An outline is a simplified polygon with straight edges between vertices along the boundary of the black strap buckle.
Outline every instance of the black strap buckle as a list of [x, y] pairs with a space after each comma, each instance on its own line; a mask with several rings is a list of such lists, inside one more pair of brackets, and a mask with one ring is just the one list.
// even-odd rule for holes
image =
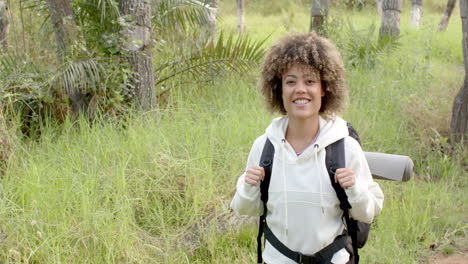
[[299, 253], [298, 256], [298, 263], [301, 264], [312, 264], [316, 263], [315, 260], [314, 255], [310, 256], [311, 255], [304, 255]]
[[298, 263], [300, 264], [304, 264], [302, 263], [306, 264], [303, 262], [303, 255], [301, 254], [297, 255], [299, 256]]

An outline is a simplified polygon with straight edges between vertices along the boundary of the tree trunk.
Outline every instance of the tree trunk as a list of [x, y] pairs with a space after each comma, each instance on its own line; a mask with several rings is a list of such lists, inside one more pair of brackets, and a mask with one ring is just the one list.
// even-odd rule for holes
[[130, 81], [135, 93], [134, 101], [139, 108], [143, 110], [149, 110], [156, 105], [155, 94], [155, 86], [151, 39], [150, 33], [151, 25], [151, 16], [150, 12], [151, 8], [147, 0], [119, 0], [119, 7], [120, 13], [131, 25], [127, 28], [123, 29], [123, 33], [127, 40], [126, 51], [122, 56], [129, 64], [134, 74]]
[[200, 37], [202, 38], [198, 39], [203, 42], [204, 42], [208, 39], [213, 38], [216, 34], [217, 20], [216, 22], [218, 9], [219, 0], [212, 0], [208, 3], [210, 4], [208, 17], [207, 18], [207, 24], [202, 26], [202, 29]]
[[463, 35], [462, 42], [462, 46], [464, 58], [465, 76], [464, 83], [455, 98], [452, 110], [451, 133], [455, 141], [463, 143], [468, 133], [468, 0], [460, 0], [460, 11], [462, 23], [462, 29]]
[[329, 5], [328, 0], [312, 0], [311, 14], [310, 27], [309, 31], [314, 31], [321, 35], [323, 35], [326, 33], [325, 30], [327, 15], [328, 17]]
[[402, 0], [383, 0], [382, 9], [383, 7], [382, 23], [380, 29], [379, 36], [379, 40], [387, 37], [398, 37], [400, 32], [400, 16], [402, 4]]
[[411, 25], [416, 28], [419, 28], [422, 12], [422, 0], [412, 0], [412, 4], [411, 19]]
[[47, 0], [48, 3], [51, 21], [52, 21], [55, 34], [58, 51], [57, 55], [60, 62], [63, 62], [66, 56], [73, 41], [76, 37], [77, 32], [76, 27], [74, 20], [73, 13], [69, 0]]
[[210, 9], [210, 15], [208, 23], [209, 25], [209, 34], [210, 36], [214, 36], [216, 32], [216, 16], [218, 11], [219, 1], [220, 0], [213, 0], [212, 3], [212, 5]]
[[[70, 0], [47, 0], [50, 14], [50, 18], [53, 25], [57, 46], [57, 55], [59, 63], [63, 63], [69, 54], [72, 43], [77, 39], [78, 32], [73, 15], [73, 11], [71, 7]], [[85, 113], [87, 106], [87, 104], [85, 96], [80, 89], [73, 87], [69, 87], [65, 89], [68, 96], [70, 98], [72, 110], [75, 113]]]
[[8, 34], [8, 26], [9, 24], [7, 10], [7, 4], [4, 0], [0, 0], [0, 44], [5, 50], [8, 46], [8, 42], [7, 38]]
[[441, 20], [438, 26], [438, 32], [443, 31], [447, 28], [449, 21], [450, 18], [456, 4], [456, 0], [448, 0], [446, 9], [442, 15]]
[[243, 33], [245, 29], [244, 18], [244, 10], [245, 4], [244, 0], [237, 0], [237, 8], [238, 24], [237, 28], [239, 33]]
[[382, 15], [382, 1], [384, 0], [376, 0], [376, 7], [379, 14], [380, 15]]

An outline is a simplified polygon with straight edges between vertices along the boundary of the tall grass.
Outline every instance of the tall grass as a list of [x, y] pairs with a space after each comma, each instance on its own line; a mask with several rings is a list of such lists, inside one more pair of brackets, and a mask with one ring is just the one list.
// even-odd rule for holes
[[[50, 121], [43, 126], [39, 141], [19, 140], [15, 146], [0, 183], [0, 263], [254, 263], [256, 249], [256, 224], [236, 216], [228, 209], [238, 175], [244, 170], [247, 154], [254, 139], [262, 133], [272, 118], [266, 111], [251, 75], [242, 78], [218, 79], [204, 86], [188, 85], [171, 89], [167, 101], [156, 110], [147, 114], [131, 113], [124, 119], [90, 122], [84, 119], [66, 121], [59, 126]], [[363, 263], [418, 263], [433, 248], [448, 243], [455, 236], [466, 237], [467, 220], [466, 148], [460, 145], [451, 150], [446, 142], [446, 121], [450, 119], [449, 104], [462, 83], [461, 28], [458, 13], [453, 15], [447, 34], [436, 34], [428, 22], [418, 31], [403, 26], [400, 46], [393, 50], [379, 54], [375, 64], [348, 65], [347, 82], [350, 92], [349, 106], [344, 116], [356, 126], [367, 150], [409, 155], [416, 161], [415, 178], [409, 183], [379, 182], [386, 196], [383, 213], [375, 219], [369, 243], [361, 252]], [[272, 33], [272, 39], [290, 30], [306, 31], [308, 10], [292, 5], [295, 14], [275, 13], [266, 17], [252, 12], [247, 18], [248, 27], [259, 40]], [[358, 30], [367, 30], [375, 18], [368, 9], [359, 13], [337, 10], [348, 17]], [[341, 49], [347, 44], [345, 27], [337, 27], [343, 32], [333, 39]], [[221, 27], [234, 28], [234, 16], [226, 15]], [[287, 20], [290, 26], [277, 27]], [[376, 41], [375, 35], [364, 41]], [[439, 16], [429, 12], [428, 18]]]

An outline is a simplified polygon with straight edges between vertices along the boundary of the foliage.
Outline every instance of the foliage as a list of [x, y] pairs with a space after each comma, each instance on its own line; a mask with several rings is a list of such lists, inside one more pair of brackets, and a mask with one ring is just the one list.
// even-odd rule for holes
[[355, 8], [359, 10], [362, 10], [366, 4], [367, 1], [365, 0], [347, 0], [345, 1], [347, 6], [350, 7]]
[[[128, 40], [124, 38], [120, 32], [130, 26], [125, 17], [119, 16], [118, 4], [116, 0], [93, 0], [89, 1], [75, 0], [73, 4], [76, 24], [81, 36], [72, 45], [70, 54], [61, 65], [51, 64], [47, 67], [42, 66], [43, 61], [35, 56], [12, 56], [7, 53], [0, 58], [4, 67], [3, 72], [9, 77], [2, 80], [4, 97], [15, 97], [5, 107], [11, 104], [14, 109], [22, 109], [20, 115], [22, 120], [32, 119], [34, 124], [25, 123], [23, 127], [26, 131], [36, 129], [45, 116], [54, 117], [61, 121], [70, 113], [69, 101], [65, 94], [79, 93], [84, 95], [88, 114], [92, 116], [97, 112], [115, 114], [120, 112], [131, 103], [134, 92], [128, 82], [131, 71], [128, 65], [120, 60], [121, 55], [126, 53], [125, 44]], [[219, 74], [247, 73], [256, 66], [263, 54], [262, 41], [253, 40], [245, 35], [237, 37], [233, 35], [227, 37], [221, 32], [217, 37], [215, 32], [207, 32], [207, 21], [212, 18], [212, 1], [182, 0], [155, 1], [153, 21], [154, 46], [157, 83], [158, 87], [168, 87], [191, 81], [207, 81]], [[32, 13], [48, 11], [46, 2], [42, 0], [26, 0], [25, 9]], [[48, 23], [49, 16], [40, 23]], [[16, 86], [27, 87], [20, 91]], [[54, 52], [53, 48], [42, 52]], [[23, 64], [27, 67], [17, 67]]]
[[2, 112], [11, 116], [19, 116], [25, 127], [31, 127], [37, 130], [39, 123], [44, 117], [43, 113], [47, 112], [53, 100], [53, 96], [49, 88], [49, 82], [47, 74], [48, 70], [42, 66], [36, 64], [27, 57], [23, 55], [15, 54], [2, 54], [0, 57], [0, 100], [2, 103]]
[[209, 39], [201, 48], [177, 47], [171, 48], [172, 52], [169, 55], [173, 58], [169, 61], [162, 61], [158, 63], [155, 70], [158, 74], [157, 84], [163, 84], [172, 78], [176, 77], [180, 77], [184, 74], [190, 79], [200, 81], [207, 77], [213, 77], [221, 73], [228, 74], [236, 73], [238, 74], [248, 72], [252, 67], [251, 62], [258, 62], [263, 56], [264, 51], [262, 47], [265, 40], [256, 41], [251, 39], [246, 36], [235, 36], [232, 34], [226, 38], [222, 32], [217, 39]]
[[[115, 67], [115, 62], [105, 58], [84, 58], [80, 60], [68, 61], [59, 66], [50, 65], [46, 67], [25, 56], [12, 53], [0, 55], [0, 100], [6, 114], [12, 118], [22, 120], [21, 130], [30, 135], [39, 131], [45, 120], [52, 118], [62, 123], [71, 112], [65, 94], [66, 90], [78, 89], [89, 97], [89, 114], [93, 115], [97, 111], [114, 114], [121, 110], [125, 95], [130, 93], [126, 88], [126, 73]], [[115, 87], [120, 88], [117, 94]]]
[[86, 42], [86, 48], [93, 53], [103, 53], [107, 55], [116, 54], [119, 43], [119, 36], [118, 34], [120, 27], [117, 21], [119, 17], [118, 2], [115, 0], [76, 0], [72, 2], [75, 16], [75, 20]]
[[201, 27], [206, 27], [212, 18], [213, 20], [212, 13], [214, 8], [213, 5], [213, 0], [165, 0], [156, 5], [154, 9], [155, 17], [154, 15], [153, 22], [158, 33], [166, 33], [165, 36], [170, 36], [167, 32], [182, 32], [187, 33], [192, 30], [195, 30]]
[[362, 67], [373, 68], [381, 57], [382, 53], [387, 52], [392, 52], [400, 46], [397, 39], [389, 38], [377, 41], [376, 38], [376, 28], [375, 24], [371, 24], [367, 29], [358, 30], [352, 23], [348, 22], [345, 31], [345, 39], [342, 43], [344, 53], [346, 57], [347, 65], [351, 67]]

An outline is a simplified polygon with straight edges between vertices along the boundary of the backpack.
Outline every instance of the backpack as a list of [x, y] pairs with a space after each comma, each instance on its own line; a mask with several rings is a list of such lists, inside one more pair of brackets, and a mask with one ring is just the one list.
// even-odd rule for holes
[[[262, 153], [259, 166], [263, 167], [265, 171], [265, 177], [260, 186], [261, 199], [263, 203], [264, 210], [262, 215], [259, 220], [259, 230], [257, 238], [257, 263], [263, 263], [262, 256], [262, 243], [261, 238], [265, 233], [265, 239], [281, 253], [298, 263], [329, 263], [334, 254], [340, 249], [345, 248], [351, 255], [351, 263], [359, 264], [358, 248], [362, 248], [365, 244], [367, 240], [370, 228], [369, 224], [352, 219], [349, 214], [351, 207], [344, 189], [337, 183], [335, 183], [334, 178], [336, 169], [345, 167], [345, 159], [344, 138], [326, 147], [326, 167], [330, 177], [330, 180], [340, 202], [340, 208], [344, 211], [343, 215], [346, 225], [347, 235], [338, 236], [333, 243], [318, 252], [312, 256], [304, 255], [299, 252], [294, 252], [288, 248], [278, 240], [268, 227], [266, 221], [268, 194], [268, 190], [271, 178], [275, 149], [267, 137]], [[355, 139], [360, 143], [359, 137], [355, 129], [347, 122], [349, 135]]]

